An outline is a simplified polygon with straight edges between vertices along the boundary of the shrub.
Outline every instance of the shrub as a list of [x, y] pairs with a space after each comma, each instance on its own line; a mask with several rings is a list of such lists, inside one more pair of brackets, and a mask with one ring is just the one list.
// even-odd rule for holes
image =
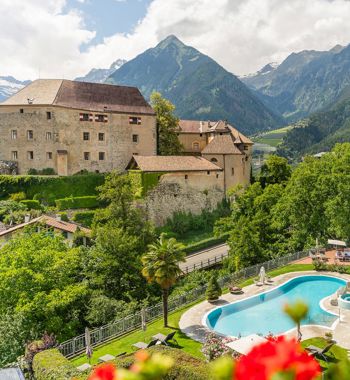
[[21, 201], [26, 199], [26, 194], [23, 192], [18, 192], [16, 193], [10, 194], [10, 195], [9, 199], [17, 202]]
[[69, 360], [64, 357], [58, 350], [54, 348], [40, 352], [34, 356], [33, 363], [33, 369], [34, 375], [36, 380], [65, 380], [74, 378], [79, 379], [86, 378], [86, 376], [82, 376]]
[[26, 210], [26, 206], [18, 202], [12, 200], [8, 200], [6, 201], [0, 201], [0, 221], [3, 221], [5, 217], [6, 216], [11, 214], [16, 211], [22, 211]]
[[[147, 349], [148, 354], [159, 353], [172, 358], [174, 361], [174, 366], [170, 370], [168, 374], [163, 377], [164, 380], [207, 380], [211, 379], [209, 368], [209, 365], [201, 360], [179, 349], [163, 346], [155, 346]], [[130, 368], [135, 361], [134, 354], [132, 354], [115, 360], [116, 366], [120, 368]]]
[[39, 173], [39, 174], [44, 175], [54, 175], [56, 174], [53, 168], [46, 168], [42, 169]]
[[32, 373], [33, 369], [32, 367], [33, 363], [34, 356], [38, 353], [53, 347], [56, 345], [56, 341], [54, 336], [53, 335], [53, 334], [50, 335], [45, 332], [41, 339], [41, 340], [34, 341], [28, 344], [27, 344], [24, 358], [25, 360], [30, 373]]
[[41, 210], [42, 208], [40, 202], [37, 200], [24, 200], [20, 201], [20, 203], [26, 206], [27, 210], [31, 210], [32, 209], [37, 210]]
[[77, 212], [73, 215], [73, 221], [82, 225], [86, 227], [91, 227], [95, 213], [95, 211], [91, 210], [87, 211], [83, 211]]
[[104, 175], [100, 174], [83, 174], [85, 175], [60, 177], [17, 175], [19, 176], [0, 175], [0, 199], [8, 198], [10, 194], [23, 191], [24, 188], [28, 199], [32, 199], [35, 195], [35, 199], [40, 201], [45, 204], [54, 205], [55, 199], [59, 199], [71, 196], [79, 196], [96, 195], [97, 191], [96, 188], [104, 183]]
[[25, 216], [29, 214], [31, 219], [38, 217], [42, 214], [42, 210], [37, 210], [34, 209], [30, 210], [24, 210], [14, 211], [10, 213], [5, 215], [3, 219], [3, 222], [8, 225], [17, 224], [23, 223], [25, 220]]
[[41, 170], [33, 169], [35, 168], [30, 168], [27, 172], [28, 175], [54, 175], [56, 174], [53, 168], [45, 168]]
[[62, 221], [64, 221], [68, 222], [69, 220], [67, 212], [59, 212], [58, 214], [60, 217]]
[[217, 278], [215, 274], [213, 274], [209, 281], [208, 286], [206, 290], [206, 299], [210, 301], [216, 300], [221, 296], [222, 292], [222, 291], [217, 281]]
[[81, 197], [72, 197], [68, 198], [58, 199], [55, 200], [56, 206], [59, 210], [71, 209], [86, 208], [93, 208], [98, 207], [99, 203], [96, 196], [83, 196]]
[[232, 350], [227, 347], [226, 344], [233, 340], [229, 338], [224, 338], [220, 337], [213, 333], [209, 333], [206, 337], [205, 341], [202, 347], [202, 352], [206, 358], [207, 361], [211, 361], [217, 359], [222, 356], [224, 355], [228, 355], [228, 354], [232, 355]]
[[172, 217], [167, 220], [167, 225], [162, 228], [165, 230], [169, 230], [174, 232], [178, 234], [184, 234], [190, 231], [210, 231], [213, 229], [215, 221], [230, 214], [230, 209], [228, 203], [225, 201], [219, 203], [217, 208], [212, 211], [203, 210], [200, 215], [194, 215], [190, 213], [182, 212], [178, 212], [174, 213]]

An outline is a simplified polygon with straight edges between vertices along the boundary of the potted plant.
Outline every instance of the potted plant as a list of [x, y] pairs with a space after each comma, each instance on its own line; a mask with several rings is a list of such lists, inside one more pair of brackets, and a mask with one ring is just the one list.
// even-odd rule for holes
[[330, 332], [326, 332], [325, 334], [325, 338], [329, 344], [330, 343], [333, 341], [333, 336], [332, 332], [328, 331]]
[[222, 291], [217, 281], [216, 275], [214, 275], [210, 278], [206, 291], [206, 298], [208, 301], [209, 302], [213, 302], [217, 300], [218, 300], [222, 293]]

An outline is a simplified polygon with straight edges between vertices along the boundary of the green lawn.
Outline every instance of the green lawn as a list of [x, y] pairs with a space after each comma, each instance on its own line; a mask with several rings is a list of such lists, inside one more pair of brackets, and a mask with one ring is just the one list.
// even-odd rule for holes
[[[108, 353], [113, 355], [117, 355], [123, 352], [131, 353], [132, 349], [131, 345], [136, 342], [143, 341], [147, 343], [151, 340], [151, 337], [159, 332], [166, 334], [172, 331], [177, 330], [176, 338], [182, 350], [200, 359], [205, 359], [201, 352], [201, 343], [195, 341], [189, 338], [179, 330], [179, 321], [183, 313], [197, 303], [195, 302], [169, 315], [169, 328], [164, 328], [162, 319], [159, 319], [147, 325], [147, 331], [136, 331], [110, 342], [104, 345], [94, 349], [91, 363], [95, 364], [100, 356]], [[269, 275], [273, 277], [290, 272], [313, 270], [313, 264], [292, 264], [285, 267], [271, 271]], [[72, 363], [76, 366], [87, 362], [85, 354], [84, 354], [72, 359]], [[248, 279], [238, 285], [243, 287], [253, 283], [253, 279]], [[198, 302], [204, 300], [199, 298]]]
[[[317, 357], [316, 357], [320, 364], [320, 365], [324, 371], [325, 370], [331, 365], [338, 362], [338, 361], [347, 359], [347, 355], [348, 351], [340, 346], [334, 345], [328, 352], [325, 356], [327, 357], [328, 362], [324, 361], [324, 360]], [[320, 337], [309, 339], [302, 341], [302, 345], [304, 348], [310, 345], [313, 345], [317, 347], [322, 348], [326, 347], [329, 343], [323, 338]]]
[[181, 235], [178, 236], [177, 240], [182, 243], [186, 245], [191, 245], [210, 238], [214, 237], [214, 235], [213, 231], [189, 231], [188, 233]]
[[[136, 331], [116, 340], [94, 349], [91, 363], [95, 364], [100, 356], [107, 354], [117, 355], [123, 352], [132, 352], [132, 344], [140, 341], [147, 342], [151, 341], [152, 336], [160, 332], [164, 334], [177, 330], [176, 339], [181, 349], [197, 358], [204, 359], [204, 357], [201, 352], [201, 344], [187, 337], [179, 328], [178, 324], [182, 314], [195, 304], [192, 304], [169, 315], [169, 328], [163, 328], [163, 319], [159, 319], [154, 322], [147, 325], [146, 331]], [[86, 362], [87, 362], [86, 355], [84, 354], [72, 359], [73, 364], [77, 366]]]
[[253, 142], [265, 144], [269, 145], [273, 147], [277, 147], [277, 145], [281, 143], [283, 138], [288, 131], [293, 127], [291, 126], [288, 126], [281, 128], [264, 133], [252, 139], [255, 141]]

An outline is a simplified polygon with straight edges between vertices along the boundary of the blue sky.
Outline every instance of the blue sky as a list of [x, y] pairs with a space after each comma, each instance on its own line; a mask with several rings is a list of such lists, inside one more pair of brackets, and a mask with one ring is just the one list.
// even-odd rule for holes
[[147, 8], [151, 1], [151, 0], [68, 0], [64, 11], [66, 12], [72, 9], [77, 9], [83, 13], [84, 21], [87, 29], [96, 31], [96, 37], [81, 48], [84, 50], [91, 45], [101, 43], [104, 37], [109, 37], [117, 33], [131, 33], [139, 21], [142, 20], [146, 13]]
[[350, 1], [345, 0], [127, 0], [0, 0], [0, 49], [2, 53], [0, 63], [0, 76], [11, 75], [21, 80], [38, 78], [39, 73], [42, 78], [72, 78], [83, 76], [93, 68], [107, 68], [117, 59], [131, 60], [137, 55], [154, 46], [171, 33], [187, 44], [210, 56], [226, 69], [238, 75], [242, 75], [254, 72], [270, 62], [280, 62], [291, 53], [307, 49], [328, 50], [337, 44], [346, 45], [350, 43]]

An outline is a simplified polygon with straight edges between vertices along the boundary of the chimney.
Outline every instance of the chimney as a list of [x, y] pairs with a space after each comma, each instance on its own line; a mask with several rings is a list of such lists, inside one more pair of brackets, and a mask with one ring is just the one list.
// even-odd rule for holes
[[57, 221], [61, 221], [61, 215], [60, 214], [56, 214], [56, 219]]
[[208, 128], [210, 128], [211, 127], [210, 122], [210, 120], [208, 120]]
[[29, 222], [31, 218], [30, 214], [26, 214], [24, 218], [24, 222], [27, 223]]

